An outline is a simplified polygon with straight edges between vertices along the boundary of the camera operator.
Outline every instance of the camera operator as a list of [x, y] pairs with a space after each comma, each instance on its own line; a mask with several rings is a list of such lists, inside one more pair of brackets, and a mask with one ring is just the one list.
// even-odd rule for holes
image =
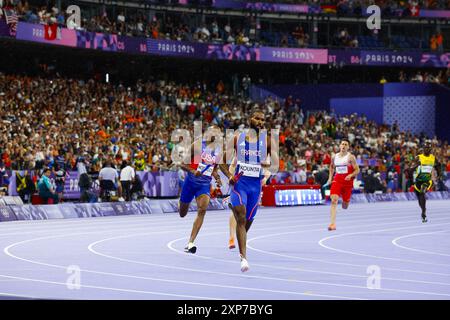
[[111, 160], [107, 160], [104, 167], [100, 170], [99, 176], [100, 188], [100, 198], [103, 200], [107, 192], [112, 191], [116, 191], [117, 189], [117, 185], [119, 176], [117, 170], [114, 168], [112, 168]]

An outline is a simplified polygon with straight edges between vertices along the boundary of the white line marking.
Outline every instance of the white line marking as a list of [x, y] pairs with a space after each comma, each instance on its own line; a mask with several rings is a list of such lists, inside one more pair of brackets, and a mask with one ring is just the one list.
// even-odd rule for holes
[[450, 258], [450, 254], [446, 254], [435, 252], [428, 250], [423, 250], [409, 247], [398, 244], [398, 241], [401, 239], [423, 235], [435, 234], [439, 233], [443, 233], [447, 232], [447, 230], [443, 230], [443, 231], [432, 232], [424, 233], [418, 233], [401, 236], [396, 238], [392, 240], [392, 244], [400, 248], [408, 250], [427, 254], [445, 256]]

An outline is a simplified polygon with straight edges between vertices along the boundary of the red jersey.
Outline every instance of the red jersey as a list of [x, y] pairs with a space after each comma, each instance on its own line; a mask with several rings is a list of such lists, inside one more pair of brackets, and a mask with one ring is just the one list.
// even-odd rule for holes
[[350, 162], [350, 158], [351, 154], [347, 152], [347, 155], [343, 156], [340, 155], [340, 153], [337, 153], [334, 158], [335, 173], [334, 177], [333, 182], [335, 182], [346, 185], [353, 186], [353, 182], [354, 178], [350, 179], [349, 181], [345, 180], [346, 176], [353, 173], [354, 171], [353, 165]]

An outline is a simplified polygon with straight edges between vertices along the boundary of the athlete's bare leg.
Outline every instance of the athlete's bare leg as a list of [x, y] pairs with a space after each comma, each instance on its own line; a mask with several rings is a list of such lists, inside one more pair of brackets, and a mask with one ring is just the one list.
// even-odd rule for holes
[[186, 216], [189, 210], [190, 203], [185, 203], [180, 201], [179, 204], [179, 214], [181, 218], [182, 216], [182, 218]]
[[425, 196], [426, 190], [426, 186], [423, 184], [421, 187], [420, 191], [418, 193], [415, 189], [419, 204], [419, 205], [422, 211], [421, 215], [422, 219], [422, 222], [427, 222], [426, 209], [426, 194]]
[[234, 239], [235, 239], [237, 223], [233, 211], [230, 215], [229, 222], [229, 249], [233, 249], [235, 248], [235, 244]]
[[336, 214], [339, 196], [337, 195], [331, 195], [331, 199], [330, 216], [330, 224], [329, 229], [330, 231], [334, 229], [332, 228], [335, 228], [336, 222]]
[[243, 258], [246, 259], [246, 252], [247, 230], [246, 209], [245, 205], [241, 205], [233, 207], [232, 208], [233, 212], [236, 222], [236, 234], [240, 253]]
[[210, 197], [207, 194], [203, 194], [196, 198], [197, 206], [197, 216], [193, 224], [193, 226], [189, 242], [194, 242], [200, 230], [203, 223], [207, 208], [210, 201]]

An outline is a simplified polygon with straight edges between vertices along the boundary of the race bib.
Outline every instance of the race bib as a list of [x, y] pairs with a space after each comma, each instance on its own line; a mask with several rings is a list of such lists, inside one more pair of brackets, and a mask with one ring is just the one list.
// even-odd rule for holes
[[341, 174], [347, 174], [348, 172], [348, 167], [346, 166], [336, 166], [336, 173]]
[[255, 164], [239, 163], [238, 161], [239, 169], [239, 173], [241, 173], [242, 171], [243, 176], [252, 177], [260, 177], [261, 165], [259, 164]]
[[197, 169], [197, 171], [199, 171], [203, 174], [201, 175], [209, 176], [209, 178], [212, 174], [214, 167], [214, 165], [209, 165], [209, 166], [203, 163], [199, 163]]
[[431, 173], [433, 168], [432, 166], [421, 166], [421, 173]]

